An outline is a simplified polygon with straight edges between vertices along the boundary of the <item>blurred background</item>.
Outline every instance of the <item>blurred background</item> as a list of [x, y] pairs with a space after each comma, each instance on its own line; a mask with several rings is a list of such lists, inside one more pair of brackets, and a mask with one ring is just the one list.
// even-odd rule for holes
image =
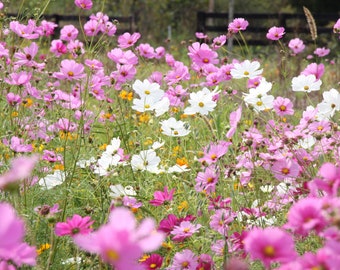
[[[339, 13], [340, 9], [340, 1], [332, 0], [93, 0], [94, 4], [92, 10], [88, 11], [82, 11], [82, 15], [88, 16], [99, 11], [101, 11], [113, 18], [118, 17], [133, 16], [133, 29], [141, 33], [145, 43], [162, 42], [170, 37], [176, 41], [194, 39], [197, 26], [197, 11], [216, 12], [228, 12], [232, 6], [234, 13], [303, 13], [302, 7], [306, 6], [313, 14], [318, 13]], [[73, 0], [3, 0], [6, 7], [5, 13], [17, 13], [20, 9], [20, 14], [29, 16], [39, 14], [46, 3], [49, 3], [44, 14], [78, 15], [80, 11], [75, 6]], [[228, 22], [226, 18], [225, 24], [227, 29]]]

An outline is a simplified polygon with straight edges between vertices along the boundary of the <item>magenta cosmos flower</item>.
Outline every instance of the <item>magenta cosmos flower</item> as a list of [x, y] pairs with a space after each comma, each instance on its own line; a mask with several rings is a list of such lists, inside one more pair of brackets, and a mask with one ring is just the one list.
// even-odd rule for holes
[[138, 40], [141, 36], [141, 34], [139, 33], [135, 33], [131, 34], [127, 32], [118, 37], [118, 43], [120, 48], [127, 48], [133, 46]]
[[320, 198], [305, 198], [300, 200], [291, 207], [288, 213], [288, 222], [284, 226], [285, 229], [289, 229], [298, 234], [304, 236], [306, 236], [312, 231], [320, 232], [326, 226], [326, 222], [323, 213], [322, 215], [323, 200]]
[[271, 27], [268, 31], [267, 36], [266, 34], [267, 39], [274, 40], [278, 40], [282, 38], [285, 33], [285, 31], [284, 27], [278, 27], [275, 26]]
[[78, 246], [86, 251], [100, 255], [103, 261], [108, 263], [113, 266], [116, 270], [135, 269], [137, 270], [145, 268], [140, 264], [138, 263], [138, 259], [142, 256], [144, 252], [151, 252], [159, 248], [165, 237], [163, 233], [157, 232], [155, 226], [155, 222], [150, 218], [144, 219], [138, 227], [137, 222], [132, 212], [125, 208], [114, 208], [110, 215], [108, 223], [103, 225], [96, 231], [86, 235], [77, 234], [73, 239]]
[[92, 8], [93, 2], [92, 4], [92, 0], [75, 0], [74, 2], [76, 6], [77, 6], [82, 9], [88, 10]]
[[230, 24], [229, 22], [228, 28], [228, 32], [235, 33], [237, 33], [242, 30], [246, 30], [246, 29], [249, 24], [249, 22], [243, 18], [235, 18]]
[[78, 80], [85, 77], [86, 75], [84, 72], [84, 66], [81, 64], [77, 63], [73, 60], [70, 60], [66, 59], [61, 62], [61, 65], [60, 72], [54, 72], [53, 75], [56, 78], [62, 80]]
[[278, 228], [273, 227], [269, 227], [264, 229], [256, 228], [250, 231], [244, 240], [245, 249], [250, 255], [253, 260], [259, 259], [267, 267], [269, 267], [271, 263], [276, 262], [283, 263], [291, 261], [295, 259], [297, 255], [295, 248], [294, 242], [290, 234]]
[[67, 218], [67, 222], [58, 222], [55, 227], [55, 232], [57, 236], [63, 236], [68, 235], [73, 237], [74, 236], [78, 234], [87, 234], [91, 232], [93, 228], [89, 227], [93, 224], [94, 221], [88, 216], [84, 217], [84, 218], [76, 214], [71, 218]]
[[171, 189], [169, 193], [169, 191], [167, 186], [164, 187], [164, 192], [160, 191], [155, 191], [154, 194], [154, 199], [149, 202], [150, 204], [155, 206], [159, 206], [167, 202], [169, 202], [173, 200], [173, 195], [175, 191], [175, 189]]

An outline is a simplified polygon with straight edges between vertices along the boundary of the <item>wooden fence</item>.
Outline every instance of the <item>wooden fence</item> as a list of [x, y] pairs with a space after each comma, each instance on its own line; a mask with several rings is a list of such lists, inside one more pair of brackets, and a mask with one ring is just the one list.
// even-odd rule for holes
[[[258, 14], [235, 13], [233, 18], [244, 18], [250, 23], [244, 34], [248, 44], [257, 45], [265, 45], [271, 43], [266, 38], [266, 34], [271, 26], [285, 27], [286, 37], [290, 38], [297, 37], [304, 38], [308, 41], [309, 30], [305, 15], [303, 14], [296, 14], [284, 13], [272, 14], [268, 13]], [[216, 34], [228, 33], [228, 13], [221, 13], [201, 12], [201, 11], [197, 13], [197, 26], [196, 31], [208, 34], [212, 32]], [[328, 40], [332, 34], [332, 27], [339, 17], [340, 13], [333, 13], [331, 14], [317, 14], [313, 15], [316, 22], [318, 34], [322, 36], [328, 35]]]

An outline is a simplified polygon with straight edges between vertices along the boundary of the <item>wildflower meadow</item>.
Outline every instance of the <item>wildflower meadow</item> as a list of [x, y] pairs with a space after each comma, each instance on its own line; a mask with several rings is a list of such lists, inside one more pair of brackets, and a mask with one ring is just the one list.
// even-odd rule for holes
[[[27, 269], [111, 269], [120, 270], [157, 269], [220, 270], [264, 269], [297, 270], [311, 269], [340, 270], [340, 91], [340, 68], [339, 57], [340, 19], [332, 24], [333, 28], [325, 40], [318, 39], [317, 28], [311, 14], [306, 13], [311, 32], [310, 36], [288, 38], [284, 26], [273, 26], [264, 37], [269, 45], [256, 50], [244, 42], [249, 24], [246, 18], [236, 18], [226, 26], [225, 34], [211, 37], [204, 33], [197, 33], [193, 40], [180, 43], [151, 44], [139, 33], [119, 33], [119, 26], [102, 11], [92, 10], [92, 0], [74, 0], [75, 13], [92, 12], [85, 23], [63, 25], [57, 33], [57, 24], [38, 18], [2, 18], [0, 38], [0, 82], [2, 94], [0, 101], [0, 270]], [[238, 42], [230, 52], [225, 45], [231, 37]], [[0, 1], [0, 10], [6, 8]]]

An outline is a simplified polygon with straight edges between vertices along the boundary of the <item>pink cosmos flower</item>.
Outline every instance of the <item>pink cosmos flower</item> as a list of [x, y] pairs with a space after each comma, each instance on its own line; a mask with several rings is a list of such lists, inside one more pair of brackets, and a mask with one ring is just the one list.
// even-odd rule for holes
[[164, 187], [164, 192], [160, 191], [158, 191], [154, 192], [154, 199], [149, 201], [150, 204], [155, 206], [159, 206], [167, 202], [171, 202], [173, 199], [173, 195], [175, 191], [175, 189], [171, 189], [169, 193], [169, 191], [167, 186]]
[[59, 40], [53, 40], [51, 43], [50, 52], [54, 53], [56, 57], [57, 56], [58, 57], [62, 55], [67, 53], [67, 48], [63, 41], [58, 39]]
[[21, 103], [21, 101], [22, 101], [20, 96], [11, 92], [6, 95], [6, 99], [9, 105], [12, 106], [16, 106], [16, 105]]
[[74, 2], [76, 6], [77, 6], [82, 9], [88, 10], [92, 8], [93, 2], [92, 4], [92, 0], [75, 0]]
[[5, 188], [12, 183], [29, 177], [31, 174], [35, 166], [39, 159], [38, 155], [34, 155], [30, 157], [25, 157], [25, 156], [14, 158], [11, 162], [11, 167], [9, 171], [0, 176], [0, 190]]
[[246, 30], [246, 29], [249, 24], [249, 22], [243, 18], [235, 18], [230, 24], [229, 22], [228, 28], [228, 32], [234, 33], [238, 33], [239, 31]]
[[54, 29], [58, 27], [58, 25], [53, 22], [45, 21], [47, 20], [42, 20], [40, 24], [41, 25], [36, 28], [36, 34], [37, 32], [40, 36], [44, 36], [48, 37], [54, 34]]
[[327, 120], [320, 120], [322, 121], [317, 121], [312, 123], [307, 127], [316, 134], [324, 134], [326, 132], [331, 130], [331, 123]]
[[198, 160], [204, 165], [208, 164], [209, 165], [215, 163], [222, 157], [227, 153], [228, 149], [232, 142], [220, 141], [217, 143], [211, 143], [207, 146], [204, 149], [204, 156]]
[[153, 47], [149, 44], [147, 43], [143, 43], [136, 47], [136, 51], [138, 51], [140, 56], [142, 56], [146, 58], [151, 59], [155, 57], [155, 51]]
[[175, 63], [174, 61], [173, 67], [172, 69], [168, 71], [164, 78], [167, 83], [167, 85], [172, 85], [178, 83], [182, 81], [186, 81], [190, 79], [190, 75], [188, 67], [183, 64], [182, 62], [176, 61]]
[[84, 31], [87, 36], [96, 36], [99, 32], [101, 29], [100, 25], [98, 21], [99, 20], [90, 19], [92, 20], [87, 21], [84, 25]]
[[288, 262], [294, 260], [297, 256], [297, 254], [292, 236], [286, 232], [278, 228], [270, 227], [264, 229], [256, 228], [252, 229], [248, 234], [244, 240], [245, 249], [250, 255], [253, 260], [259, 259], [268, 268], [272, 262], [276, 262], [283, 263]]
[[72, 60], [64, 59], [66, 60], [62, 60], [61, 63], [60, 72], [54, 72], [53, 75], [56, 78], [60, 80], [78, 80], [83, 78], [87, 76], [86, 75], [84, 72], [84, 66], [81, 64], [75, 62], [77, 61]]
[[237, 126], [241, 118], [242, 112], [242, 106], [239, 106], [237, 110], [230, 113], [229, 120], [230, 124], [230, 128], [226, 135], [227, 138], [233, 138], [231, 137], [235, 134], [237, 127]]
[[2, 2], [0, 2], [0, 9], [3, 9], [4, 6]]
[[143, 255], [143, 252], [151, 252], [159, 248], [164, 238], [164, 234], [156, 231], [155, 228], [155, 221], [149, 218], [144, 219], [137, 228], [137, 222], [133, 214], [125, 208], [114, 208], [110, 215], [108, 223], [101, 226], [97, 231], [84, 235], [79, 234], [73, 237], [74, 241], [80, 248], [92, 253], [100, 255], [103, 261], [108, 263], [118, 270], [130, 269], [141, 270], [145, 268], [138, 263], [138, 259]]
[[77, 37], [79, 32], [75, 26], [71, 25], [65, 25], [60, 31], [60, 39], [63, 40], [68, 41], [75, 40]]
[[76, 58], [81, 55], [85, 53], [84, 45], [81, 41], [77, 40], [72, 40], [67, 44], [67, 48], [70, 53], [71, 53], [74, 58]]
[[300, 168], [298, 164], [298, 163], [291, 159], [288, 158], [284, 159], [276, 160], [271, 168], [271, 172], [272, 171], [276, 179], [280, 180], [284, 180], [286, 178], [297, 178], [300, 172]]
[[221, 47], [225, 44], [227, 39], [226, 35], [221, 35], [217, 37], [216, 36], [213, 40], [213, 43], [211, 45], [212, 49], [216, 50]]
[[288, 45], [288, 47], [292, 50], [294, 54], [298, 54], [302, 52], [305, 48], [305, 46], [302, 40], [298, 38], [295, 38], [291, 40], [290, 41]]
[[87, 234], [91, 232], [92, 230], [91, 226], [94, 222], [89, 216], [83, 217], [80, 216], [76, 214], [71, 218], [67, 218], [66, 222], [60, 222], [56, 223], [55, 228], [55, 234], [58, 236], [63, 236], [68, 235], [73, 237], [78, 234]]
[[208, 64], [217, 64], [219, 61], [217, 52], [213, 51], [208, 45], [204, 43], [200, 44], [199, 42], [194, 42], [191, 47], [190, 45], [188, 48], [189, 52], [188, 54], [194, 64], [196, 64], [200, 67], [201, 67]]
[[19, 36], [26, 39], [35, 39], [39, 38], [39, 34], [37, 33], [36, 32], [36, 24], [34, 20], [30, 19], [27, 25], [21, 24], [17, 21], [11, 21], [9, 26], [10, 30], [17, 34]]
[[[36, 259], [37, 255], [35, 247], [30, 246], [24, 242], [25, 229], [24, 222], [19, 218], [17, 216], [14, 209], [10, 204], [6, 203], [0, 203], [0, 218], [1, 222], [0, 231], [0, 261], [2, 264], [1, 269], [16, 269], [16, 267], [10, 268], [6, 267], [6, 263], [15, 264], [18, 268], [25, 264], [32, 266], [36, 265]], [[2, 268], [3, 265], [5, 268]]]
[[196, 255], [190, 250], [188, 249], [186, 249], [180, 252], [177, 252], [174, 256], [172, 264], [168, 269], [169, 270], [195, 270], [198, 265], [198, 259]]
[[118, 43], [120, 48], [127, 48], [133, 46], [138, 40], [141, 36], [141, 34], [139, 33], [133, 33], [131, 36], [131, 34], [126, 32], [118, 37]]
[[215, 211], [215, 212], [210, 218], [210, 222], [209, 224], [211, 229], [212, 229], [224, 236], [228, 235], [229, 225], [235, 218], [236, 216], [231, 210], [223, 209], [219, 209]]
[[187, 89], [183, 89], [182, 84], [181, 86], [180, 84], [175, 87], [170, 86], [168, 90], [165, 92], [165, 96], [168, 97], [168, 98], [170, 102], [170, 106], [179, 107], [183, 107], [184, 105], [184, 100], [189, 94], [187, 91]]
[[323, 199], [317, 198], [304, 198], [295, 203], [290, 209], [288, 213], [288, 222], [284, 226], [285, 229], [289, 229], [298, 234], [304, 236], [306, 236], [313, 231], [317, 233], [323, 230], [326, 225], [326, 221], [324, 216], [322, 212], [323, 203]]
[[322, 57], [326, 56], [330, 53], [330, 49], [328, 49], [324, 47], [320, 48], [318, 48], [314, 50], [314, 54], [318, 56], [318, 57]]
[[154, 58], [159, 59], [160, 59], [165, 56], [165, 48], [161, 46], [159, 48], [158, 46], [155, 50]]
[[285, 31], [284, 27], [278, 27], [274, 26], [269, 29], [267, 34], [266, 35], [267, 39], [274, 40], [278, 40], [282, 38], [285, 33]]
[[317, 81], [318, 80], [322, 77], [323, 73], [324, 75], [324, 71], [325, 69], [324, 64], [320, 63], [320, 64], [315, 63], [311, 63], [300, 73], [307, 76], [310, 75], [315, 75]]
[[130, 65], [134, 65], [138, 64], [138, 58], [131, 50], [123, 51], [123, 50], [119, 48], [116, 48], [107, 53], [107, 56], [116, 63], [118, 64], [122, 64], [122, 65], [126, 64]]
[[273, 107], [275, 111], [278, 116], [290, 115], [294, 115], [293, 104], [290, 99], [281, 97], [277, 97], [273, 102]]
[[195, 190], [198, 192], [205, 192], [206, 194], [210, 194], [214, 192], [215, 192], [215, 187], [218, 181], [218, 173], [216, 173], [216, 170], [212, 167], [207, 167], [204, 172], [199, 172], [195, 180], [196, 180]]
[[23, 85], [27, 84], [30, 80], [32, 76], [32, 74], [31, 72], [21, 71], [18, 73], [11, 73], [9, 74], [10, 78], [11, 79], [5, 78], [5, 82], [12, 85]]
[[34, 42], [32, 42], [30, 46], [23, 49], [23, 52], [18, 52], [14, 54], [14, 56], [17, 60], [18, 59], [15, 63], [16, 65], [23, 66], [30, 66], [28, 67], [36, 66], [36, 64], [34, 60], [33, 60], [38, 51], [38, 45]]
[[172, 235], [174, 235], [172, 239], [173, 241], [177, 242], [181, 242], [190, 237], [195, 233], [199, 231], [199, 230], [202, 226], [199, 224], [193, 224], [189, 221], [182, 221], [179, 225], [174, 227], [174, 228], [171, 232]]
[[333, 28], [333, 32], [336, 33], [340, 33], [340, 17], [334, 25]]
[[24, 144], [24, 140], [21, 138], [14, 136], [11, 138], [10, 145], [10, 149], [17, 153], [20, 152], [32, 152], [33, 150], [33, 148], [31, 144]]

